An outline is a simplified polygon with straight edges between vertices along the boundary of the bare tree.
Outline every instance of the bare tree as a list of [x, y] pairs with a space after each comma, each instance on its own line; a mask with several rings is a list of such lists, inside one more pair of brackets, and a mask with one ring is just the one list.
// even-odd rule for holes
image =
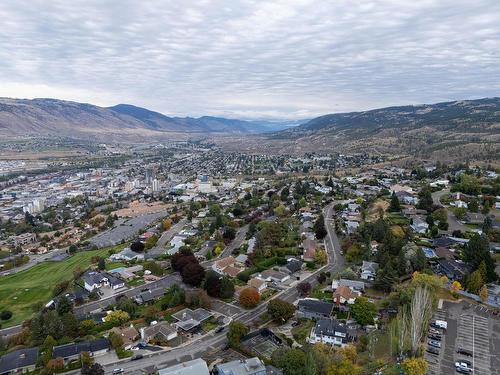
[[398, 328], [398, 353], [399, 357], [402, 357], [404, 351], [407, 338], [408, 330], [409, 326], [408, 311], [406, 307], [403, 307], [398, 314], [397, 320]]
[[415, 291], [410, 307], [409, 327], [410, 339], [410, 348], [412, 355], [415, 355], [421, 343], [426, 328], [432, 314], [432, 295], [429, 289], [425, 287], [418, 286]]

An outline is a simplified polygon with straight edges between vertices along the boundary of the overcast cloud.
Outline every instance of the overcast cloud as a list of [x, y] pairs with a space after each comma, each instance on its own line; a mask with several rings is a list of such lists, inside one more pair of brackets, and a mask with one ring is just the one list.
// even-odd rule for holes
[[500, 0], [321, 1], [306, 0], [260, 1], [124, 1], [32, 1], [2, 0], [0, 4], [0, 96], [17, 97], [52, 97], [104, 105], [130, 103], [173, 115], [218, 115], [243, 118], [306, 118], [333, 112], [367, 109], [390, 105], [426, 103], [500, 95]]

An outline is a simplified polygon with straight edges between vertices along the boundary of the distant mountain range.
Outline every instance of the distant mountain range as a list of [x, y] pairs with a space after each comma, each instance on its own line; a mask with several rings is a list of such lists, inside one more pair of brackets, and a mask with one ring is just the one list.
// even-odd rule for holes
[[[500, 132], [500, 97], [474, 100], [464, 100], [425, 105], [391, 107], [360, 112], [329, 114], [315, 118], [299, 126], [285, 130], [255, 137], [253, 141], [246, 138], [245, 145], [247, 151], [260, 152], [299, 154], [306, 152], [329, 153], [333, 152], [356, 153], [363, 153], [441, 158], [445, 160], [455, 159], [460, 160], [469, 159], [499, 160]], [[236, 148], [237, 140], [220, 140], [219, 144], [229, 149]]]
[[235, 134], [250, 134], [274, 131], [288, 128], [291, 123], [287, 121], [282, 122], [260, 121], [246, 121], [207, 116], [198, 118], [186, 117], [171, 117], [143, 108], [127, 104], [121, 104], [111, 107], [101, 107], [89, 104], [53, 99], [22, 99], [0, 98], [0, 135], [7, 136], [31, 135], [36, 136], [62, 136], [80, 139], [101, 139], [105, 141], [124, 141], [176, 139], [182, 139], [212, 135]]

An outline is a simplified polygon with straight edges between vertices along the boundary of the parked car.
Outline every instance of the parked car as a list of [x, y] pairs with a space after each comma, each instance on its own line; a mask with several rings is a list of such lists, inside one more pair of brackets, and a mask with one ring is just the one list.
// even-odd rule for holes
[[117, 368], [113, 369], [112, 373], [113, 375], [120, 374], [124, 373], [124, 372], [123, 368]]
[[143, 355], [142, 354], [138, 354], [131, 357], [131, 359], [132, 361], [139, 360], [143, 358]]
[[466, 374], [470, 374], [472, 371], [472, 369], [459, 367], [456, 367], [456, 371], [460, 373]]
[[428, 340], [428, 345], [438, 348], [441, 348], [441, 343], [439, 341], [433, 340]]
[[464, 360], [457, 360], [459, 361], [455, 362], [455, 367], [459, 367], [469, 369], [473, 370], [472, 369], [472, 363], [470, 361]]
[[426, 351], [430, 353], [435, 355], [439, 355], [439, 351], [438, 349], [431, 346], [428, 346]]
[[441, 334], [443, 333], [439, 330], [432, 328], [429, 329], [429, 334]]
[[446, 330], [447, 328], [447, 322], [442, 320], [436, 320], [430, 324], [431, 327]]
[[471, 357], [473, 356], [473, 354], [470, 350], [462, 348], [458, 348], [460, 349], [457, 349], [457, 353], [460, 354]]
[[225, 327], [223, 326], [218, 327], [215, 331], [215, 333], [222, 333], [220, 332], [224, 331]]
[[427, 338], [435, 340], [440, 341], [442, 340], [442, 336], [440, 335], [435, 334], [431, 334], [427, 336], [429, 337]]

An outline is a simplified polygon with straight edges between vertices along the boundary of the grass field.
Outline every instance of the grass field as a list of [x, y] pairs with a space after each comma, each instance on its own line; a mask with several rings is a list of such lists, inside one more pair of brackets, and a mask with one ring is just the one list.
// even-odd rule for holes
[[91, 258], [96, 255], [107, 256], [109, 249], [100, 249], [102, 250], [80, 252], [60, 262], [45, 262], [34, 266], [28, 269], [12, 275], [0, 278], [0, 311], [7, 310], [12, 311], [13, 315], [11, 319], [1, 322], [3, 328], [18, 324], [31, 317], [33, 313], [32, 306], [38, 302], [46, 303], [51, 300], [53, 287], [58, 283], [65, 280], [69, 280], [73, 278], [73, 271], [78, 267], [85, 269], [91, 264]]

